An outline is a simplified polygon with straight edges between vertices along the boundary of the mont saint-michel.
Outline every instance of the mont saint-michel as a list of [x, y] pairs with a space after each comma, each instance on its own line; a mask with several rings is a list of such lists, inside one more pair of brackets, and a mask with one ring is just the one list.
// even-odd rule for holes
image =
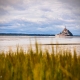
[[54, 36], [59, 37], [64, 37], [69, 36], [73, 36], [73, 34], [65, 27], [63, 31], [56, 35]]

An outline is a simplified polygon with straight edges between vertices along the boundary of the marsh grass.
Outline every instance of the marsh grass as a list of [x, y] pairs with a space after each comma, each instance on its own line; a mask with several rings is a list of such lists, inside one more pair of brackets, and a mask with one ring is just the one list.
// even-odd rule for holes
[[31, 44], [30, 47], [26, 53], [22, 48], [17, 47], [17, 50], [15, 51], [9, 50], [9, 52], [6, 52], [6, 54], [3, 52], [0, 53], [0, 80], [80, 80], [80, 56], [78, 55], [77, 54], [75, 49], [73, 50], [74, 54], [72, 55], [71, 51], [67, 49], [66, 50], [64, 49], [58, 49], [58, 44], [56, 47], [56, 51], [53, 45], [51, 47], [51, 51], [50, 53], [48, 49], [45, 49], [43, 52], [41, 45], [38, 45], [37, 41], [35, 44], [35, 51], [33, 50]]

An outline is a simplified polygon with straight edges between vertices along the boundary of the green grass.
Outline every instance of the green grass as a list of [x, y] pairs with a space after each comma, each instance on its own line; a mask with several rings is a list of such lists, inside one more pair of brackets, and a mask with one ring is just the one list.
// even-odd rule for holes
[[26, 52], [23, 51], [23, 49], [21, 49], [18, 47], [16, 51], [11, 51], [10, 49], [10, 51], [5, 53], [3, 52], [0, 53], [0, 80], [80, 80], [80, 56], [78, 55], [77, 54], [75, 49], [74, 48], [74, 53], [72, 56], [72, 52], [68, 50], [64, 50], [58, 49], [57, 45], [55, 51], [54, 46], [51, 46], [52, 50], [51, 48], [52, 51], [50, 53], [48, 49], [42, 50], [41, 46], [39, 46], [36, 42], [35, 46], [35, 50], [32, 49], [32, 46], [30, 46], [29, 50]]

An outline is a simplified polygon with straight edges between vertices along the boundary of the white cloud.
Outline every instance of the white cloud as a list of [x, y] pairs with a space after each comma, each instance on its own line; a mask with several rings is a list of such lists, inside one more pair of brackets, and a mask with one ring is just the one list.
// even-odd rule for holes
[[[35, 0], [33, 1], [26, 0], [28, 1], [26, 3], [25, 0], [23, 0], [23, 2], [25, 5], [24, 4], [25, 10], [21, 10], [23, 11], [15, 9], [12, 7], [8, 6], [5, 8], [3, 8], [9, 12], [9, 15], [3, 15], [1, 19], [2, 21], [6, 21], [4, 20], [9, 19], [7, 21], [18, 19], [22, 19], [20, 20], [24, 19], [32, 22], [39, 22], [37, 21], [41, 22], [39, 21], [44, 22], [45, 21], [46, 23], [46, 20], [49, 21], [47, 20], [51, 21], [49, 20], [54, 20], [58, 18], [63, 18], [64, 19], [62, 16], [67, 14], [70, 15], [72, 14], [71, 11], [72, 10], [64, 9], [63, 3], [62, 5], [59, 1], [55, 0], [54, 2], [52, 1], [50, 1], [46, 0], [48, 1], [43, 1], [39, 3], [35, 2]], [[16, 6], [18, 1], [19, 3], [19, 0], [15, 1], [13, 1], [14, 5], [16, 3]], [[28, 6], [26, 5], [30, 3], [30, 4], [32, 5]], [[34, 1], [35, 4], [33, 4]], [[48, 11], [46, 11], [47, 8]], [[12, 3], [11, 1], [10, 3]]]
[[42, 31], [47, 31], [51, 30], [52, 32], [53, 28], [49, 26], [47, 27], [38, 27], [37, 30]]
[[77, 24], [76, 29], [79, 29], [80, 31], [80, 26], [78, 25]]
[[62, 25], [61, 26], [57, 26], [57, 28], [65, 29], [64, 28], [66, 27]]

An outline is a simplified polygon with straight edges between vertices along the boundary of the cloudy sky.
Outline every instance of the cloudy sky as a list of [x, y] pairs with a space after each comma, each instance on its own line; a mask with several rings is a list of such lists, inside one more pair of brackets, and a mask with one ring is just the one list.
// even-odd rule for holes
[[65, 26], [75, 35], [80, 35], [80, 0], [0, 0], [0, 33], [21, 33], [42, 34], [40, 33], [45, 34], [55, 34], [59, 33], [63, 30]]

